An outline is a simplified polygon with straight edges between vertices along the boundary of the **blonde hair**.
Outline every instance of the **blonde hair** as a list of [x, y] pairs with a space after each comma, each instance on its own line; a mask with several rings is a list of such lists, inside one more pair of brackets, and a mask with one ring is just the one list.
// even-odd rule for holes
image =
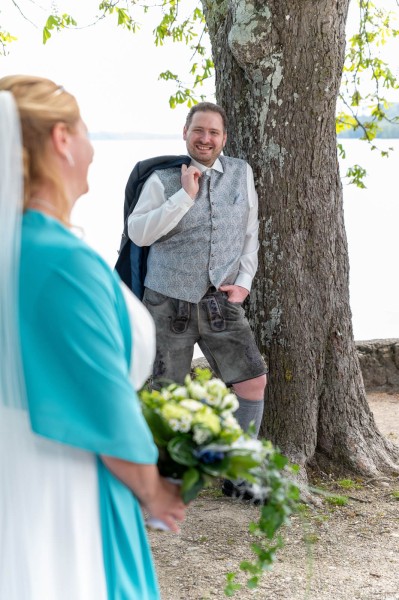
[[49, 152], [48, 142], [54, 126], [60, 122], [64, 122], [70, 131], [74, 131], [80, 118], [79, 108], [75, 98], [61, 87], [50, 80], [40, 77], [20, 75], [14, 75], [0, 78], [0, 90], [6, 90], [12, 93], [16, 102], [20, 117], [23, 143], [24, 175], [24, 209], [26, 209], [30, 198], [35, 195], [37, 189], [42, 183], [50, 184], [53, 190], [54, 198], [54, 205], [58, 213], [57, 217], [68, 225], [68, 201], [65, 191], [64, 186]]

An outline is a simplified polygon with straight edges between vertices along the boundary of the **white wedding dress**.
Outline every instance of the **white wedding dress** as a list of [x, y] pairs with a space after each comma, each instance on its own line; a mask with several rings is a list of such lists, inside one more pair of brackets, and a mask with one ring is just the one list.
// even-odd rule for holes
[[[5, 407], [0, 402], [0, 600], [108, 600], [100, 524], [98, 471], [96, 456], [92, 453], [58, 443], [32, 433], [28, 412], [22, 409]], [[150, 373], [155, 353], [155, 330], [150, 314], [122, 283], [123, 293], [128, 308], [134, 342], [131, 364], [131, 376], [136, 390], [141, 387]], [[23, 539], [23, 548], [18, 546]]]

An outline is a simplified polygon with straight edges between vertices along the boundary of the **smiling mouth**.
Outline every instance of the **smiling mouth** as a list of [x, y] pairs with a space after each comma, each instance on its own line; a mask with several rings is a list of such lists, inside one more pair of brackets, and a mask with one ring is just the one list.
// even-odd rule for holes
[[207, 146], [197, 145], [196, 148], [201, 151], [208, 151], [212, 150], [212, 147]]

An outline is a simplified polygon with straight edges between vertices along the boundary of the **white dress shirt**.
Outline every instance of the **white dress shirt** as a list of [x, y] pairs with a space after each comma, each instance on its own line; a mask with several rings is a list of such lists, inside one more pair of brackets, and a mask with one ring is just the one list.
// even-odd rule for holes
[[[164, 187], [157, 174], [153, 173], [145, 183], [135, 208], [128, 220], [128, 230], [129, 238], [138, 246], [149, 246], [172, 230], [193, 205], [195, 201], [187, 193], [183, 188], [168, 198], [165, 196]], [[243, 250], [240, 261], [239, 273], [234, 283], [249, 290], [258, 265], [257, 255], [259, 246], [258, 239], [258, 197], [255, 188], [252, 168], [247, 163], [247, 188], [249, 207], [250, 207]], [[210, 169], [192, 159], [191, 164], [203, 172], [213, 169], [223, 173], [223, 166], [218, 158]]]

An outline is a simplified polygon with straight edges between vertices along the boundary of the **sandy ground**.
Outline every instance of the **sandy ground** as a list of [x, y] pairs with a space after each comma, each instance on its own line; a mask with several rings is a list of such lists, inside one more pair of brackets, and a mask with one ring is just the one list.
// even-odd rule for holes
[[[283, 535], [285, 544], [271, 573], [265, 574], [258, 589], [250, 590], [245, 587], [233, 596], [241, 600], [399, 600], [399, 500], [393, 492], [399, 492], [399, 479], [359, 482], [352, 490], [344, 490], [331, 481], [324, 484], [332, 492], [349, 496], [349, 503], [345, 507], [325, 506], [320, 509], [308, 509], [292, 518], [292, 526], [285, 528]], [[203, 600], [224, 598], [225, 574], [230, 571], [237, 571], [241, 560], [251, 558], [248, 523], [257, 516], [258, 509], [245, 503], [225, 498], [216, 489], [204, 492], [191, 506], [186, 520], [179, 535], [155, 532], [149, 534], [157, 569], [163, 600]], [[368, 399], [381, 432], [399, 445], [399, 395], [371, 394]], [[238, 581], [244, 582], [243, 576], [239, 575]]]

